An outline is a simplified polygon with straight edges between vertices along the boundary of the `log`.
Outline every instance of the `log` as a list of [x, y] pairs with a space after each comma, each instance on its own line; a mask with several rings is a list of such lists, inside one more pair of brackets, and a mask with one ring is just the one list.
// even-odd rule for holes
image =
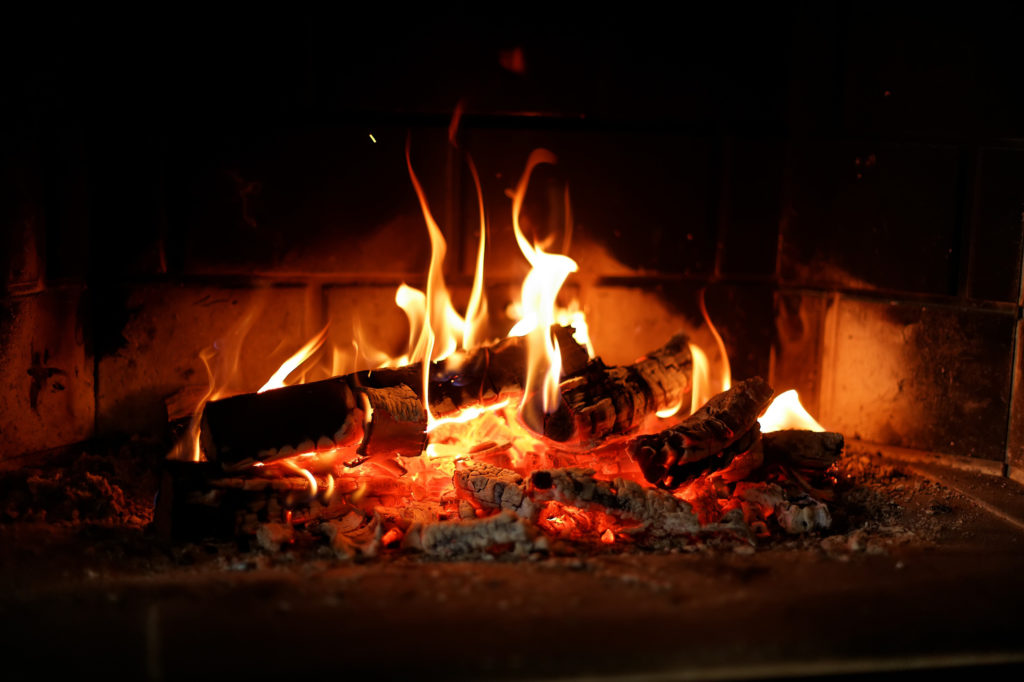
[[627, 449], [630, 455], [639, 465], [648, 482], [671, 489], [707, 471], [707, 466], [693, 464], [723, 452], [742, 438], [750, 438], [758, 416], [766, 407], [773, 393], [771, 387], [759, 376], [735, 383], [732, 388], [712, 398], [702, 407], [679, 424], [656, 434], [639, 436], [628, 444]]
[[611, 438], [632, 434], [659, 411], [681, 406], [690, 396], [692, 389], [692, 359], [686, 335], [678, 334], [661, 348], [646, 355], [630, 366], [620, 367], [607, 367], [599, 359], [591, 362], [583, 373], [561, 383], [562, 404], [559, 409], [544, 420], [544, 436], [561, 443], [571, 442], [579, 448], [593, 448]]
[[[321, 452], [335, 448], [350, 449], [364, 459], [377, 453], [418, 455], [423, 447], [427, 416], [422, 407], [422, 363], [399, 368], [368, 371], [210, 402], [205, 406], [200, 429], [202, 447], [207, 459], [235, 469], [315, 450]], [[472, 404], [492, 402], [504, 394], [523, 390], [528, 356], [524, 337], [510, 337], [490, 346], [478, 348], [464, 355], [432, 364], [429, 398], [433, 414], [443, 416]], [[583, 371], [588, 361], [586, 350], [572, 338], [572, 327], [558, 327], [553, 330], [561, 348], [564, 376]]]
[[843, 434], [831, 432], [816, 432], [804, 430], [782, 430], [763, 434], [763, 450], [766, 461], [788, 465], [798, 469], [821, 471], [828, 469], [841, 455], [844, 445]]

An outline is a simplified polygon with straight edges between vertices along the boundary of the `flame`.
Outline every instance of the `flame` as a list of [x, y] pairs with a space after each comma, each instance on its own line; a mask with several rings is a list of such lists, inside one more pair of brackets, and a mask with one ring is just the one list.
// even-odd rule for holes
[[480, 214], [480, 236], [473, 282], [469, 301], [467, 307], [464, 328], [462, 348], [468, 350], [481, 344], [486, 330], [488, 318], [487, 301], [483, 295], [485, 255], [487, 226], [481, 182], [475, 165], [471, 157], [467, 155], [467, 162], [469, 166], [477, 194]]
[[427, 227], [431, 245], [431, 257], [428, 272], [427, 286], [423, 301], [423, 324], [411, 361], [424, 360], [424, 382], [429, 376], [429, 362], [446, 358], [458, 348], [458, 340], [463, 334], [464, 321], [454, 309], [444, 280], [443, 265], [447, 250], [447, 244], [439, 226], [433, 217], [423, 189], [413, 169], [411, 161], [411, 138], [407, 138], [406, 151], [407, 168]]
[[702, 288], [699, 293], [698, 300], [700, 311], [715, 341], [722, 363], [721, 392], [728, 390], [731, 386], [731, 368], [726, 348], [723, 340], [708, 313], [705, 302], [705, 289]]
[[523, 317], [509, 332], [509, 336], [526, 336], [528, 358], [526, 383], [521, 413], [529, 407], [536, 409], [535, 396], [539, 392], [543, 413], [551, 413], [557, 406], [560, 398], [559, 385], [561, 370], [561, 357], [557, 342], [549, 330], [556, 321], [556, 297], [568, 275], [578, 269], [577, 263], [567, 256], [545, 252], [541, 246], [529, 243], [522, 230], [519, 218], [531, 174], [536, 166], [542, 163], [555, 164], [557, 158], [548, 150], [536, 149], [529, 157], [523, 174], [513, 193], [512, 223], [517, 244], [532, 268], [522, 284], [521, 302]]
[[284, 362], [271, 377], [256, 393], [262, 393], [266, 391], [283, 387], [288, 376], [320, 349], [326, 339], [329, 324], [313, 337], [298, 351]]
[[688, 344], [692, 358], [692, 385], [690, 414], [694, 413], [712, 397], [715, 393], [711, 386], [710, 373], [710, 365], [707, 357], [701, 348], [693, 344]]
[[787, 429], [798, 429], [822, 432], [826, 430], [811, 416], [801, 404], [796, 390], [789, 390], [776, 397], [759, 420], [762, 432], [769, 432]]
[[605, 544], [615, 544], [615, 534], [610, 528], [605, 530], [602, 534], [600, 538], [601, 542]]

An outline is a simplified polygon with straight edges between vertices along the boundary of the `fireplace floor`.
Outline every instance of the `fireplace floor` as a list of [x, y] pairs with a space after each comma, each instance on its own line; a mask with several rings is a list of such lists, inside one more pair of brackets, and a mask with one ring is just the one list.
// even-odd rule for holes
[[311, 672], [445, 679], [613, 679], [740, 678], [977, 668], [993, 671], [1024, 665], [1024, 643], [1016, 630], [1024, 607], [1024, 512], [1024, 492], [1015, 484], [938, 467], [885, 460], [854, 444], [845, 459], [846, 475], [856, 482], [837, 514], [834, 535], [779, 540], [756, 550], [707, 546], [685, 553], [596, 552], [515, 562], [501, 560], [440, 562], [404, 555], [355, 564], [300, 550], [271, 555], [222, 542], [160, 548], [133, 510], [142, 509], [148, 483], [128, 492], [116, 520], [27, 521], [8, 494], [8, 521], [0, 525], [0, 610], [5, 679], [112, 672], [136, 679], [274, 678]]

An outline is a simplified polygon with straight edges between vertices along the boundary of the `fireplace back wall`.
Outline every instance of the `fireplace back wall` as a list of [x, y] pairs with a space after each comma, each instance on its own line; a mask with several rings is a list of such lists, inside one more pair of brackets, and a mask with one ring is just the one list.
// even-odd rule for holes
[[[463, 155], [470, 153], [480, 168], [491, 227], [487, 294], [498, 319], [527, 268], [512, 240], [507, 196], [532, 148], [547, 147], [560, 158], [531, 184], [525, 220], [538, 235], [561, 230], [563, 188], [570, 187], [578, 277], [571, 282], [587, 308], [598, 350], [617, 363], [657, 345], [682, 323], [707, 341], [695, 300], [704, 286], [738, 378], [760, 373], [779, 391], [793, 387], [827, 426], [865, 440], [941, 453], [993, 472], [1024, 466], [1024, 410], [1017, 387], [1024, 166], [1024, 95], [1011, 77], [1022, 64], [1012, 49], [1013, 16], [920, 18], [875, 14], [858, 6], [732, 17], [712, 10], [684, 25], [622, 17], [599, 21], [562, 16], [496, 22], [464, 17], [292, 16], [170, 21], [126, 35], [102, 27], [22, 22], [9, 46], [7, 93], [22, 105], [2, 155], [4, 290], [0, 336], [0, 455], [4, 463], [101, 435], [165, 439], [167, 418], [207, 386], [199, 351], [215, 342], [225, 347], [250, 320], [234, 390], [252, 390], [329, 319], [333, 345], [348, 348], [356, 319], [364, 336], [396, 351], [404, 338], [404, 318], [391, 301], [400, 282], [423, 286], [429, 242], [403, 160], [407, 133], [414, 165], [450, 244], [446, 273], [463, 302], [471, 279], [478, 229], [476, 198]], [[458, 101], [465, 103], [455, 148], [448, 140], [448, 123]]]

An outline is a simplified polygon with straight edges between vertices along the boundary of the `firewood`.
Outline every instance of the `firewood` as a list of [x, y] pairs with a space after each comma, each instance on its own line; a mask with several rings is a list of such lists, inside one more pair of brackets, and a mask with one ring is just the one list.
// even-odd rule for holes
[[640, 523], [644, 532], [655, 537], [678, 536], [696, 533], [701, 530], [699, 521], [690, 504], [673, 496], [665, 490], [645, 488], [638, 483], [620, 478], [612, 482], [595, 479], [593, 469], [574, 468], [533, 471], [530, 481], [529, 495], [535, 502], [554, 501], [583, 509], [597, 510]]
[[686, 335], [678, 334], [661, 348], [646, 355], [630, 366], [620, 367], [607, 367], [599, 360], [593, 360], [582, 374], [561, 383], [562, 404], [559, 410], [544, 420], [544, 436], [561, 443], [571, 442], [579, 448], [592, 448], [611, 438], [634, 433], [657, 412], [679, 406], [688, 400], [692, 390], [692, 359]]
[[672, 489], [708, 470], [707, 466], [693, 464], [723, 452], [743, 437], [750, 438], [758, 416], [768, 404], [773, 392], [770, 386], [760, 377], [754, 377], [737, 383], [727, 391], [713, 397], [702, 407], [679, 424], [656, 434], [639, 436], [628, 444], [628, 453], [639, 464], [646, 479], [650, 482]]
[[[418, 455], [424, 442], [422, 435], [427, 423], [425, 410], [411, 407], [416, 400], [422, 402], [422, 364], [415, 364], [400, 368], [365, 371], [330, 379], [210, 402], [205, 406], [200, 431], [203, 450], [207, 458], [233, 468], [243, 468], [256, 462], [268, 462], [303, 452], [347, 448], [365, 457], [375, 454], [398, 452], [407, 456]], [[485, 403], [505, 393], [521, 391], [525, 381], [527, 355], [525, 338], [512, 336], [492, 346], [477, 348], [465, 355], [432, 365], [429, 395], [432, 413], [440, 417], [472, 404]], [[563, 375], [572, 375], [587, 366], [587, 351], [572, 338], [572, 327], [555, 327], [554, 331], [562, 351]]]
[[348, 444], [358, 435], [362, 415], [356, 413], [357, 395], [344, 376], [260, 393], [244, 394], [208, 403], [205, 407], [200, 429], [202, 449], [208, 460], [229, 464], [237, 464], [252, 461], [271, 461], [281, 456], [287, 456], [316, 448], [317, 443], [331, 447]]
[[782, 430], [763, 434], [763, 448], [766, 461], [787, 464], [797, 469], [820, 471], [827, 469], [840, 457], [844, 446], [843, 434], [831, 432], [818, 432], [803, 430]]

